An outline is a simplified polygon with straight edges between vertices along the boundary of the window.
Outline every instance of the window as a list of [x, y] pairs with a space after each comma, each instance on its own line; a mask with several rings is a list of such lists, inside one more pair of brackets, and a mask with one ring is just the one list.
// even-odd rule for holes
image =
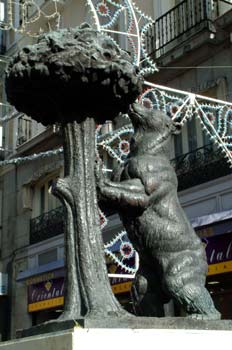
[[31, 138], [32, 134], [31, 124], [32, 124], [31, 118], [26, 116], [27, 115], [22, 115], [24, 116], [19, 117], [18, 122], [18, 133], [17, 144], [20, 145], [25, 142], [29, 140]]
[[180, 157], [178, 156], [182, 155], [183, 151], [182, 144], [182, 133], [181, 133], [177, 135], [174, 135], [174, 145], [175, 153], [175, 157]]
[[189, 152], [194, 151], [197, 147], [197, 136], [196, 125], [196, 121], [193, 117], [191, 120], [187, 122], [187, 128], [188, 138], [188, 142]]
[[52, 175], [49, 176], [45, 179], [34, 186], [33, 197], [33, 211], [32, 216], [35, 217], [39, 216], [45, 213], [57, 208], [57, 207], [61, 206], [61, 203], [58, 198], [57, 198], [51, 193], [50, 193], [49, 189], [52, 185], [53, 182], [56, 181], [59, 176], [59, 174], [58, 174], [51, 176]]
[[50, 250], [46, 252], [42, 253], [38, 255], [38, 265], [41, 266], [58, 260], [57, 248]]
[[29, 247], [28, 254], [28, 269], [31, 270], [36, 269], [40, 266], [41, 266], [54, 262], [64, 260], [64, 238], [62, 237], [57, 238], [54, 237], [52, 240], [48, 241], [41, 242], [32, 246]]

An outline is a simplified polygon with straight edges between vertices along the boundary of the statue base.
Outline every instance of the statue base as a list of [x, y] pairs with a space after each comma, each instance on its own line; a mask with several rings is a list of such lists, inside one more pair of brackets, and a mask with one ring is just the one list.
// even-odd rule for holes
[[74, 320], [56, 322], [58, 321], [52, 321], [26, 329], [17, 331], [16, 337], [21, 338], [44, 334], [48, 333], [68, 331], [72, 331], [75, 329], [113, 329], [116, 331], [117, 329], [130, 330], [153, 330], [155, 331], [160, 329], [177, 330], [211, 330], [232, 331], [232, 320], [217, 320], [213, 321], [203, 320], [197, 320], [185, 317], [166, 317], [162, 318], [148, 317], [136, 317], [132, 316], [127, 318], [122, 317], [118, 318], [89, 318]]
[[[29, 337], [1, 343], [0, 350], [55, 350], [88, 350], [92, 349], [111, 350], [117, 350], [121, 348], [129, 348], [135, 350], [141, 350], [147, 345], [153, 349], [160, 347], [164, 350], [176, 349], [181, 350], [192, 349], [204, 349], [217, 350], [221, 348], [222, 344], [232, 344], [231, 321], [214, 321], [205, 323], [205, 330], [198, 329], [202, 321], [199, 322], [199, 326], [195, 325], [194, 329], [186, 329], [196, 323], [185, 319], [186, 324], [182, 323], [182, 319], [172, 320], [165, 320], [165, 327], [170, 327], [173, 329], [161, 329], [161, 323], [156, 323], [151, 319], [150, 326], [147, 317], [142, 324], [141, 319], [136, 321], [130, 327], [124, 328], [126, 320], [117, 320], [117, 328], [83, 328], [79, 325], [67, 330], [31, 336]], [[85, 326], [89, 326], [95, 324], [97, 320], [85, 322]], [[100, 326], [106, 322], [109, 327], [109, 320], [98, 320]], [[228, 330], [210, 330], [213, 329], [222, 329], [221, 325]], [[182, 324], [185, 329], [176, 329]]]

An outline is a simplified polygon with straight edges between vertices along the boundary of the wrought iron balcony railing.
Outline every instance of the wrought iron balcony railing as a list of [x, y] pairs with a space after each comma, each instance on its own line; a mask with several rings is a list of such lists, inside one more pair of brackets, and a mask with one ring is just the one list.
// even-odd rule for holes
[[34, 244], [39, 242], [56, 236], [63, 233], [64, 231], [64, 210], [62, 206], [41, 215], [35, 218], [31, 219], [30, 224], [30, 244]]
[[179, 43], [178, 39], [181, 38], [181, 42], [187, 40], [201, 30], [207, 29], [210, 32], [215, 32], [213, 21], [219, 14], [220, 3], [226, 1], [222, 0], [184, 0], [156, 20], [154, 24], [147, 33], [146, 42], [147, 49], [150, 54], [154, 55], [154, 58], [158, 58]]
[[215, 149], [212, 144], [208, 145], [200, 148], [171, 160], [171, 162], [175, 169], [178, 179], [179, 184], [178, 187], [178, 191], [179, 191], [210, 181], [229, 174], [232, 172], [225, 158], [221, 153], [220, 149]]

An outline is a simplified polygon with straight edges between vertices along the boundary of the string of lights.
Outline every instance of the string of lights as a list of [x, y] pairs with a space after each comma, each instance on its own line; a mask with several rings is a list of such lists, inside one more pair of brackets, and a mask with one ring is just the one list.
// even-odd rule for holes
[[19, 114], [20, 113], [14, 112], [16, 113], [11, 113], [6, 115], [5, 117], [1, 118], [0, 119], [0, 125], [6, 124], [8, 122], [14, 119], [18, 118]]
[[231, 65], [208, 65], [206, 66], [164, 66], [157, 66], [158, 70], [167, 69], [198, 69], [231, 69], [232, 67]]
[[127, 232], [125, 231], [121, 231], [109, 242], [104, 245], [104, 248], [105, 254], [109, 256], [113, 261], [125, 271], [132, 274], [135, 274], [138, 268], [139, 267], [135, 265], [133, 266], [128, 265], [131, 258], [135, 258], [136, 252], [134, 248], [129, 240], [127, 236]]
[[[39, 21], [41, 17], [45, 18], [48, 22], [55, 19], [56, 21], [56, 28], [59, 28], [60, 24], [60, 20], [61, 16], [58, 10], [58, 6], [59, 0], [53, 0], [54, 11], [52, 13], [48, 14], [43, 11], [41, 7], [37, 4], [35, 0], [25, 0], [21, 2], [10, 0], [8, 0], [6, 6], [7, 11], [6, 18], [2, 21], [0, 21], [0, 29], [4, 31], [5, 30], [12, 30], [21, 34], [27, 35], [31, 37], [36, 37], [40, 35], [44, 30], [40, 27], [38, 32], [33, 32], [29, 30], [29, 26]], [[14, 11], [18, 11], [20, 18], [20, 22], [15, 20], [16, 17]], [[31, 8], [31, 14], [29, 17], [28, 12], [30, 13]]]
[[63, 152], [63, 148], [62, 147], [55, 150], [51, 150], [44, 152], [37, 153], [29, 156], [22, 157], [18, 157], [2, 161], [0, 161], [0, 167], [11, 165], [21, 165], [28, 162], [33, 161], [40, 159], [44, 159], [49, 157], [61, 154]]

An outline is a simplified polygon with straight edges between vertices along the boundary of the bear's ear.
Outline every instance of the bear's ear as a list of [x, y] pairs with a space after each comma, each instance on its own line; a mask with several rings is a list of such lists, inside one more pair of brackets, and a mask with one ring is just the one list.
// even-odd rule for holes
[[173, 122], [171, 125], [171, 133], [175, 135], [181, 134], [180, 133], [182, 129], [182, 127], [181, 123], [177, 122]]

